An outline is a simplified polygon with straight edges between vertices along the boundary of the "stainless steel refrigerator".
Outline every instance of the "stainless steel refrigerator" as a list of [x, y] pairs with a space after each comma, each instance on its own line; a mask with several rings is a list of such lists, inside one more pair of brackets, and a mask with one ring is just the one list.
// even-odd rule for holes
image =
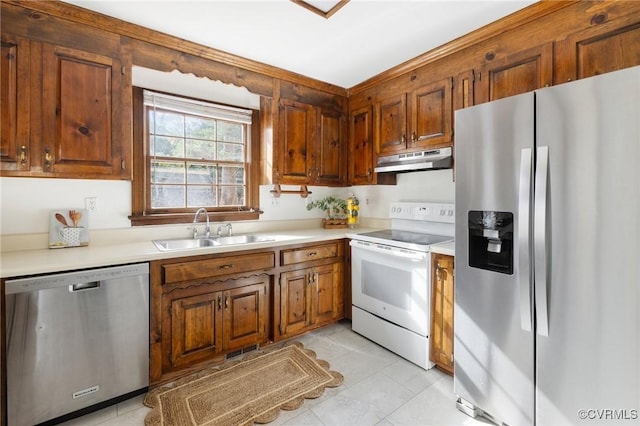
[[456, 224], [454, 386], [459, 408], [471, 415], [483, 413], [494, 421], [514, 425], [612, 424], [623, 425], [640, 424], [640, 67], [635, 67], [483, 104], [456, 112], [455, 140]]

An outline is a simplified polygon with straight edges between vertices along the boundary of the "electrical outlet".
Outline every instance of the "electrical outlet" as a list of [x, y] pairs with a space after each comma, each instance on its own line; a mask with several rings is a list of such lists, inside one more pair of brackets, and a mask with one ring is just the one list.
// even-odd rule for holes
[[272, 206], [279, 206], [279, 199], [277, 198], [272, 198], [271, 202]]
[[87, 211], [92, 214], [97, 212], [98, 208], [98, 202], [97, 197], [86, 197], [85, 200], [85, 206]]

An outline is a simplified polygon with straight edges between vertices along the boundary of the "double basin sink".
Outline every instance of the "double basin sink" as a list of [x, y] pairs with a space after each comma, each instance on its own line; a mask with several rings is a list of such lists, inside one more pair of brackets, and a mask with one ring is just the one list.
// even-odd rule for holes
[[254, 243], [275, 241], [275, 238], [256, 235], [248, 234], [246, 235], [238, 235], [214, 237], [202, 238], [183, 238], [171, 239], [153, 240], [153, 242], [160, 251], [170, 251], [223, 246]]

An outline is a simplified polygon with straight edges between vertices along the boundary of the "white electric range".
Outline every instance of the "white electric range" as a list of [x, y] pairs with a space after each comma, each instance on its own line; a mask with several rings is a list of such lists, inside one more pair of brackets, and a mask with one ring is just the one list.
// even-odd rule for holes
[[447, 203], [415, 202], [395, 202], [390, 207], [391, 229], [347, 235], [351, 239], [352, 279], [352, 330], [381, 345], [425, 369], [429, 369], [434, 365], [429, 359], [429, 348], [431, 293], [431, 262], [430, 251], [431, 245], [453, 240], [455, 230], [454, 219], [454, 205]]

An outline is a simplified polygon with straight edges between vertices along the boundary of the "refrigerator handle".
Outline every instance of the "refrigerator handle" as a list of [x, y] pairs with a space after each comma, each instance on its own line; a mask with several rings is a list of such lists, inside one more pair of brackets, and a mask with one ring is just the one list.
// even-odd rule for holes
[[521, 328], [526, 331], [532, 331], [531, 295], [530, 250], [530, 241], [529, 237], [530, 233], [531, 195], [532, 167], [532, 150], [529, 148], [521, 150], [521, 159], [519, 185], [518, 226], [518, 252], [519, 298], [520, 306]]
[[535, 294], [536, 316], [536, 329], [538, 334], [542, 336], [548, 336], [548, 330], [549, 326], [548, 321], [547, 296], [547, 208], [548, 168], [549, 155], [547, 146], [537, 148], [535, 188], [534, 239], [535, 271]]

